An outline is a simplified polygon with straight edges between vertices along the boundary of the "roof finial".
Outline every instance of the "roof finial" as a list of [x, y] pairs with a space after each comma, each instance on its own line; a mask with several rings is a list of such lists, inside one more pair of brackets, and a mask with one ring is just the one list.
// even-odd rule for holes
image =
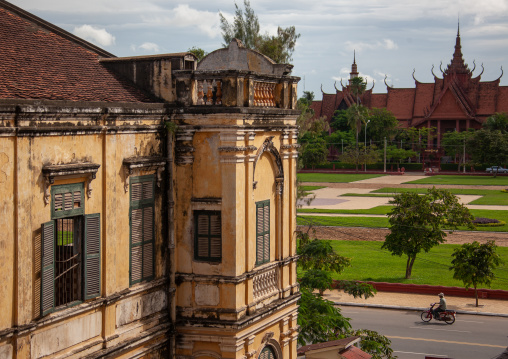
[[460, 36], [460, 14], [458, 14], [458, 23], [457, 36]]
[[356, 64], [355, 52], [355, 48], [354, 51], [354, 64]]

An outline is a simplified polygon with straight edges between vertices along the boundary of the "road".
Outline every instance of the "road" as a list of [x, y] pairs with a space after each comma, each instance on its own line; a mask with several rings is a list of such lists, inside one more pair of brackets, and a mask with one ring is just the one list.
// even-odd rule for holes
[[356, 307], [342, 307], [341, 311], [343, 315], [352, 319], [351, 323], [354, 329], [369, 329], [374, 330], [388, 337], [392, 342], [392, 348], [399, 359], [424, 359], [425, 355], [444, 358], [465, 359], [484, 359], [495, 358], [505, 350], [508, 345], [508, 318], [458, 314], [456, 322], [452, 325], [441, 322], [432, 321], [428, 323], [421, 322], [420, 312], [379, 309]]

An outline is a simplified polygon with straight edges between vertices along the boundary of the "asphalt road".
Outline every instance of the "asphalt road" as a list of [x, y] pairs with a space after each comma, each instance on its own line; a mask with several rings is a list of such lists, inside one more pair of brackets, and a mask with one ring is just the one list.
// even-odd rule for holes
[[508, 318], [458, 314], [456, 322], [452, 325], [441, 322], [432, 321], [428, 323], [421, 322], [420, 312], [411, 311], [378, 309], [358, 307], [342, 307], [341, 311], [343, 315], [352, 319], [351, 324], [356, 330], [360, 328], [374, 330], [388, 337], [392, 342], [392, 348], [399, 359], [423, 359], [426, 355], [435, 357], [461, 359], [486, 359], [495, 358], [505, 350], [508, 345]]

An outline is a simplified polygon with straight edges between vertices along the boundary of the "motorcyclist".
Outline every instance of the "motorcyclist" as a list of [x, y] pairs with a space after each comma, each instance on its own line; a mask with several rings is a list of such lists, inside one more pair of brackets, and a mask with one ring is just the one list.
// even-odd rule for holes
[[[447, 307], [446, 298], [445, 300], [444, 295], [443, 293], [439, 293], [438, 295], [440, 299], [439, 304], [439, 306], [435, 309], [433, 311], [433, 315], [435, 319], [440, 319], [440, 317], [439, 313], [442, 312], [446, 311]], [[437, 304], [436, 302], [435, 304]]]

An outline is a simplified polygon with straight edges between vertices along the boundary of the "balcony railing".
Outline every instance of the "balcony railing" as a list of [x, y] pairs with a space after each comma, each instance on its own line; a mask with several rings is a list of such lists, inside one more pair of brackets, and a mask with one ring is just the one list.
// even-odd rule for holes
[[263, 299], [272, 295], [278, 292], [279, 288], [279, 280], [278, 276], [279, 268], [275, 267], [262, 272], [255, 275], [253, 279], [253, 297], [255, 301]]
[[209, 80], [203, 80], [197, 82], [198, 90], [197, 101], [197, 105], [222, 105], [222, 84], [220, 80], [211, 79]]

